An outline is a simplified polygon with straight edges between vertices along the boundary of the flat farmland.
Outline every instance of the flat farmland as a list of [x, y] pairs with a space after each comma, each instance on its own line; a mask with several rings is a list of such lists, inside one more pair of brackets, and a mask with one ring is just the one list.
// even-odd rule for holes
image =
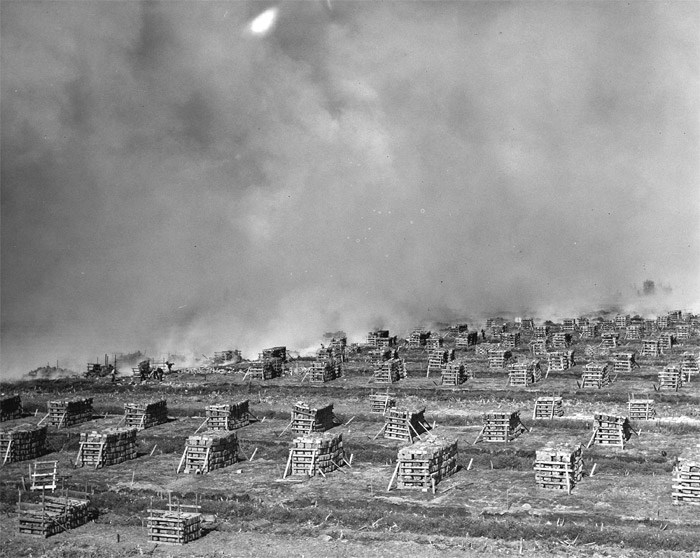
[[[21, 491], [23, 500], [39, 497], [23, 491], [28, 481], [28, 462], [3, 465], [0, 510], [5, 528], [0, 535], [0, 552], [6, 556], [127, 556], [145, 554], [160, 556], [457, 556], [484, 555], [567, 556], [690, 556], [700, 550], [700, 507], [686, 504], [675, 505], [672, 496], [672, 470], [683, 449], [700, 444], [700, 377], [695, 376], [678, 391], [656, 390], [659, 369], [678, 360], [683, 351], [698, 351], [696, 338], [656, 360], [636, 359], [640, 365], [601, 389], [578, 387], [585, 359], [582, 346], [575, 346], [577, 365], [525, 388], [509, 387], [506, 370], [489, 370], [485, 358], [475, 357], [473, 350], [456, 352], [474, 376], [457, 388], [441, 387], [438, 372], [426, 377], [427, 352], [419, 350], [400, 351], [407, 364], [408, 377], [388, 386], [400, 408], [423, 410], [434, 434], [458, 441], [458, 472], [437, 484], [437, 491], [387, 490], [402, 442], [378, 437], [385, 417], [370, 412], [369, 393], [386, 393], [387, 386], [373, 383], [372, 369], [363, 353], [350, 355], [341, 379], [314, 385], [303, 378], [308, 361], [293, 361], [284, 377], [266, 381], [248, 381], [243, 370], [227, 373], [172, 373], [161, 382], [136, 383], [130, 378], [87, 380], [81, 378], [3, 383], [2, 392], [21, 394], [25, 416], [2, 425], [38, 424], [51, 400], [93, 396], [95, 417], [91, 422], [48, 432], [52, 452], [41, 459], [58, 460], [60, 488], [87, 491], [99, 514], [94, 522], [44, 540], [18, 534], [15, 506]], [[293, 434], [288, 428], [292, 406], [300, 400], [315, 408], [332, 403], [338, 424], [331, 432], [342, 433], [345, 454], [353, 463], [323, 477], [282, 479]], [[257, 420], [236, 431], [241, 448], [239, 463], [202, 475], [176, 474], [187, 437], [203, 425], [206, 405], [232, 403], [247, 399]], [[125, 403], [144, 402], [161, 398], [167, 399], [169, 422], [138, 432], [138, 458], [98, 470], [74, 465], [81, 433], [119, 425]], [[182, 547], [149, 543], [144, 525], [150, 508], [164, 508], [169, 501], [201, 505], [207, 523], [203, 537]], [[570, 494], [537, 488], [533, 470], [536, 450], [550, 444], [583, 444], [584, 476]], [[595, 412], [626, 416], [629, 394], [655, 400], [656, 420], [631, 422], [636, 432], [622, 449], [589, 444]], [[510, 443], [474, 443], [481, 428], [483, 412], [517, 411], [528, 430]], [[564, 416], [550, 420], [532, 419], [535, 398], [553, 395], [563, 397]], [[527, 355], [524, 347], [514, 354]]]

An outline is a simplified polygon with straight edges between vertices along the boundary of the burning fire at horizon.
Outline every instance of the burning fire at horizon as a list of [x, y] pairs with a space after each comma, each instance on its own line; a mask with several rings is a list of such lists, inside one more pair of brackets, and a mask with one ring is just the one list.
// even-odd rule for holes
[[248, 32], [253, 35], [263, 37], [270, 33], [274, 29], [277, 19], [279, 11], [278, 7], [273, 7], [264, 11], [257, 16], [248, 24], [247, 29]]

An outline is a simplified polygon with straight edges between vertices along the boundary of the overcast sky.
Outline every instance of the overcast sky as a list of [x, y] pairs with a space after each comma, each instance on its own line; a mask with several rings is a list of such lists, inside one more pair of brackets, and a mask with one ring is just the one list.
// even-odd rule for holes
[[657, 300], [659, 311], [700, 308], [700, 70], [700, 2], [282, 2], [272, 28], [254, 34], [249, 24], [273, 2], [39, 2], [1, 1], [1, 373], [17, 373], [70, 356], [77, 362], [108, 352], [146, 349], [150, 352], [241, 348], [249, 358], [264, 346], [282, 344], [301, 349], [317, 343], [324, 331], [343, 329], [354, 335], [382, 325], [401, 333], [420, 322], [507, 311], [542, 315], [575, 313], [614, 301], [655, 311], [654, 302], [635, 296], [645, 278], [673, 287], [671, 299]]

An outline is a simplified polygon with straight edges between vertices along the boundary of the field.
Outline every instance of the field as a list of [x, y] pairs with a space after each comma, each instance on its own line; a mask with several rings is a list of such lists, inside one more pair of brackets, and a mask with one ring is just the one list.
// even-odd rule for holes
[[[601, 389], [580, 389], [577, 384], [584, 364], [583, 345], [575, 345], [577, 365], [526, 388], [508, 388], [506, 371], [491, 370], [472, 350], [456, 352], [476, 375], [458, 388], [441, 387], [437, 372], [426, 378], [427, 352], [417, 349], [401, 351], [407, 361], [408, 377], [390, 386], [401, 407], [422, 408], [435, 433], [459, 440], [458, 472], [438, 484], [436, 493], [387, 489], [401, 443], [378, 436], [384, 417], [371, 413], [367, 394], [387, 389], [374, 384], [364, 353], [351, 355], [342, 378], [323, 384], [303, 383], [298, 360], [284, 377], [267, 381], [243, 381], [243, 372], [214, 374], [172, 373], [162, 382], [133, 383], [132, 378], [89, 380], [75, 378], [2, 383], [2, 392], [21, 394], [26, 417], [1, 424], [37, 423], [46, 412], [47, 400], [94, 396], [95, 420], [49, 433], [52, 452], [43, 459], [59, 460], [60, 485], [65, 489], [87, 491], [99, 514], [94, 522], [46, 539], [18, 534], [16, 505], [20, 491], [23, 501], [39, 496], [22, 491], [28, 480], [28, 462], [10, 463], [1, 468], [0, 511], [4, 528], [0, 534], [0, 556], [35, 556], [336, 556], [693, 556], [700, 551], [700, 507], [672, 502], [672, 470], [683, 449], [700, 443], [700, 376], [677, 391], [655, 391], [658, 371], [667, 363], [678, 361], [683, 351], [699, 349], [696, 337], [658, 359], [637, 358], [640, 367], [618, 375], [614, 383]], [[584, 478], [570, 494], [536, 488], [533, 470], [535, 451], [552, 442], [589, 443], [594, 412], [626, 416], [630, 393], [655, 399], [657, 420], [632, 422], [636, 431], [624, 449], [594, 445], [584, 451]], [[352, 454], [352, 466], [322, 477], [282, 479], [293, 433], [285, 431], [293, 404], [301, 400], [314, 406], [333, 403], [347, 454]], [[237, 431], [245, 457], [236, 464], [201, 475], [175, 475], [186, 440], [203, 422], [205, 405], [246, 400], [259, 420]], [[170, 421], [139, 432], [139, 458], [97, 470], [74, 467], [79, 433], [117, 425], [126, 402], [145, 401], [160, 397], [167, 398]], [[200, 503], [207, 523], [203, 537], [182, 547], [149, 543], [144, 526], [148, 508], [162, 508], [169, 502]], [[509, 444], [474, 442], [481, 427], [481, 414], [490, 410], [518, 410], [529, 431]], [[532, 420], [534, 400], [541, 395], [561, 395], [564, 401], [564, 417], [551, 420]], [[526, 343], [514, 352], [526, 355]], [[627, 349], [640, 349], [633, 341]]]

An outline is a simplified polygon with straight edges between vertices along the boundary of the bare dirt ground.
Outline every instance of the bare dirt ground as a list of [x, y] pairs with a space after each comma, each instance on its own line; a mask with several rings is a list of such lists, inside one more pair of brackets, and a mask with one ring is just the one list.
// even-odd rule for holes
[[[383, 416], [370, 413], [368, 393], [387, 389], [373, 384], [362, 354], [353, 357], [343, 378], [321, 385], [302, 383], [300, 373], [265, 382], [245, 382], [242, 374], [172, 374], [162, 383], [134, 384], [126, 377], [113, 386], [108, 380], [39, 380], [0, 385], [5, 393], [20, 392], [28, 416], [2, 425], [39, 422], [49, 400], [92, 395], [97, 419], [49, 433], [53, 452], [44, 458], [58, 460], [63, 488], [87, 491], [100, 514], [94, 522], [45, 540], [18, 534], [15, 504], [28, 472], [28, 463], [9, 464], [0, 469], [0, 519], [5, 527], [0, 534], [0, 556], [339, 556], [691, 556], [700, 554], [700, 507], [674, 504], [671, 496], [672, 468], [683, 448], [700, 443], [700, 377], [676, 392], [654, 390], [658, 372], [665, 363], [677, 361], [682, 350], [698, 350], [696, 339], [661, 359], [647, 362], [600, 390], [577, 388], [584, 360], [570, 371], [551, 373], [545, 380], [526, 389], [508, 388], [506, 372], [492, 371], [470, 351], [464, 354], [477, 376], [458, 389], [440, 388], [437, 374], [425, 378], [426, 353], [408, 351], [409, 377], [389, 387], [402, 407], [426, 409], [425, 416], [438, 434], [459, 440], [459, 471], [439, 484], [437, 492], [387, 490], [400, 442], [374, 437], [382, 427]], [[533, 466], [535, 451], [550, 442], [589, 443], [594, 412], [626, 415], [629, 393], [655, 399], [658, 420], [632, 424], [642, 434], [631, 438], [624, 450], [597, 446], [584, 450], [586, 476], [570, 495], [535, 488]], [[347, 455], [353, 454], [352, 466], [324, 477], [281, 479], [293, 433], [281, 433], [290, 420], [291, 405], [300, 400], [316, 405], [333, 403]], [[241, 462], [205, 475], [175, 475], [186, 438], [201, 425], [207, 404], [233, 402], [249, 398], [252, 411], [260, 420], [237, 431], [242, 447]], [[139, 432], [139, 458], [99, 470], [74, 467], [79, 433], [117, 425], [125, 403], [160, 398], [167, 398], [171, 422]], [[144, 526], [148, 507], [164, 507], [169, 499], [186, 503], [200, 502], [208, 523], [203, 538], [181, 547], [158, 545], [148, 542]], [[510, 444], [473, 443], [480, 428], [482, 412], [495, 409], [518, 410], [529, 431]], [[530, 417], [538, 395], [562, 395], [566, 416], [550, 421], [535, 421]]]

